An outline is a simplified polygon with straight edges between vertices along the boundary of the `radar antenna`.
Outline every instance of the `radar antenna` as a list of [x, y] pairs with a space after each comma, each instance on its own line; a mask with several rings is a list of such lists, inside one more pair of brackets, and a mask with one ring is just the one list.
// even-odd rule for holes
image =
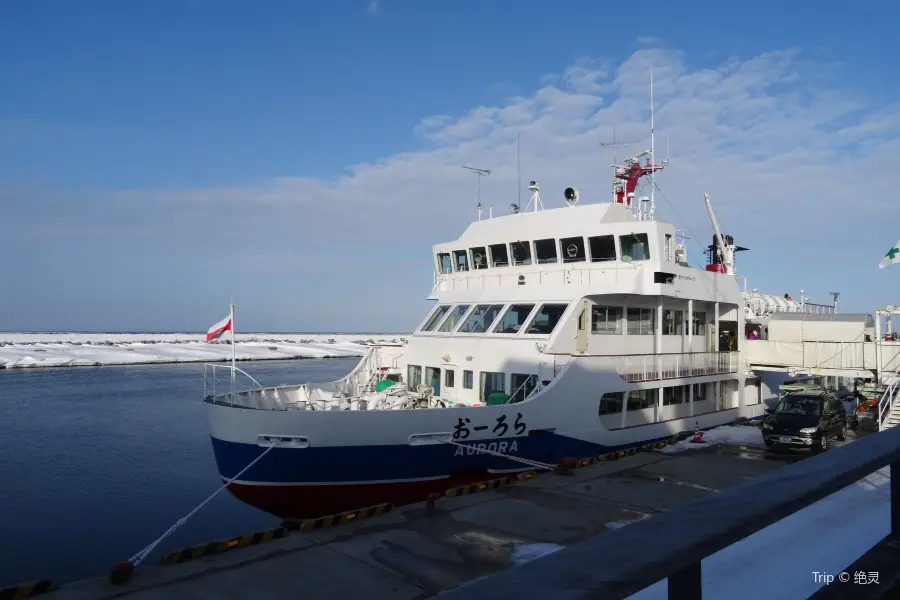
[[540, 190], [539, 183], [534, 180], [529, 182], [529, 189], [532, 193], [532, 197], [525, 209], [526, 213], [533, 204], [534, 208], [534, 211], [543, 210], [543, 207], [540, 196]]
[[462, 165], [462, 168], [469, 170], [473, 172], [477, 175], [478, 180], [477, 189], [477, 198], [480, 205], [481, 199], [480, 192], [481, 188], [480, 184], [482, 176], [490, 175], [492, 170], [488, 169], [479, 168], [467, 165]]

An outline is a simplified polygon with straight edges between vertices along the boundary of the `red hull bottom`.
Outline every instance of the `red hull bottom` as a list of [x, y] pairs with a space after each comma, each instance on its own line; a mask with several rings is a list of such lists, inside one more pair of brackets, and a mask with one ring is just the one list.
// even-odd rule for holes
[[326, 516], [384, 503], [400, 506], [423, 501], [432, 493], [442, 494], [448, 489], [503, 477], [503, 474], [481, 473], [472, 475], [448, 477], [444, 479], [414, 482], [341, 485], [319, 485], [265, 486], [233, 484], [227, 488], [239, 500], [249, 505], [284, 519], [306, 519]]

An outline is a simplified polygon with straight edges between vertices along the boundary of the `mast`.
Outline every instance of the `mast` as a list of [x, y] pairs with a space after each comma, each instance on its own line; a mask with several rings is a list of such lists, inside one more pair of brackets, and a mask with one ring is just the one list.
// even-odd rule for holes
[[[652, 63], [650, 66], [650, 98], [651, 120], [651, 138], [650, 161], [651, 166], [655, 164], [654, 158], [655, 142], [653, 86], [653, 76]], [[650, 220], [654, 220], [655, 210], [655, 183], [654, 170], [650, 170], [651, 187], [650, 202]]]

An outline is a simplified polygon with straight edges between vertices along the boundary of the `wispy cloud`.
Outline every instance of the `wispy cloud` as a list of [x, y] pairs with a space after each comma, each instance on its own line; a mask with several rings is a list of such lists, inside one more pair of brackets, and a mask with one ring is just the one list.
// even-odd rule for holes
[[380, 9], [380, 0], [369, 0], [367, 8], [367, 13], [374, 15], [379, 13]]
[[245, 277], [253, 277], [252, 264], [277, 264], [286, 270], [279, 308], [266, 307], [275, 314], [292, 314], [305, 277], [321, 277], [323, 263], [338, 265], [346, 273], [356, 264], [360, 274], [316, 282], [337, 287], [341, 310], [356, 311], [370, 302], [360, 286], [374, 264], [389, 267], [401, 257], [419, 257], [418, 262], [403, 263], [404, 276], [392, 281], [392, 304], [382, 328], [415, 325], [420, 299], [430, 286], [430, 244], [454, 238], [475, 218], [475, 179], [459, 167], [466, 163], [489, 167], [493, 173], [482, 180], [482, 202], [500, 214], [516, 196], [516, 135], [521, 132], [522, 178], [540, 180], [546, 207], [563, 206], [562, 190], [571, 184], [581, 189], [583, 202], [609, 201], [611, 154], [599, 145], [613, 138], [642, 140], [634, 152], [649, 146], [649, 66], [653, 64], [658, 158], [668, 149], [670, 164], [658, 177], [658, 214], [686, 231], [694, 264], [702, 260], [702, 250], [712, 239], [701, 194], [709, 192], [725, 229], [754, 252], [738, 255], [753, 270], [754, 284], [779, 294], [792, 277], [794, 286], [826, 298], [835, 278], [862, 282], [859, 268], [876, 264], [884, 245], [896, 239], [895, 187], [890, 178], [871, 175], [892, 171], [892, 159], [900, 153], [900, 123], [896, 106], [875, 108], [858, 88], [826, 86], [817, 66], [805, 63], [794, 50], [772, 52], [707, 68], [693, 68], [685, 53], [645, 47], [617, 65], [585, 58], [549, 79], [537, 90], [495, 106], [476, 107], [464, 114], [424, 118], [416, 130], [431, 147], [354, 165], [340, 179], [284, 178], [235, 189], [136, 191], [96, 197], [72, 210], [70, 201], [43, 193], [28, 198], [30, 210], [4, 216], [0, 229], [4, 240], [21, 239], [28, 230], [52, 242], [66, 231], [88, 243], [102, 226], [107, 226], [106, 243], [142, 248], [149, 260], [155, 252], [175, 253], [185, 262], [212, 240], [222, 265], [239, 256]]

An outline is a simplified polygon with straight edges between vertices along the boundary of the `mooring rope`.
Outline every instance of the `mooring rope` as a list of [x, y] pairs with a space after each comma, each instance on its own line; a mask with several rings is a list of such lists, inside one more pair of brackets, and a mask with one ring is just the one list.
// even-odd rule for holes
[[272, 445], [250, 463], [242, 470], [217, 490], [188, 514], [180, 519], [156, 540], [133, 556], [129, 561], [134, 568], [139, 565], [156, 547], [160, 542], [170, 535], [186, 522], [204, 506], [236, 480], [277, 446]]

